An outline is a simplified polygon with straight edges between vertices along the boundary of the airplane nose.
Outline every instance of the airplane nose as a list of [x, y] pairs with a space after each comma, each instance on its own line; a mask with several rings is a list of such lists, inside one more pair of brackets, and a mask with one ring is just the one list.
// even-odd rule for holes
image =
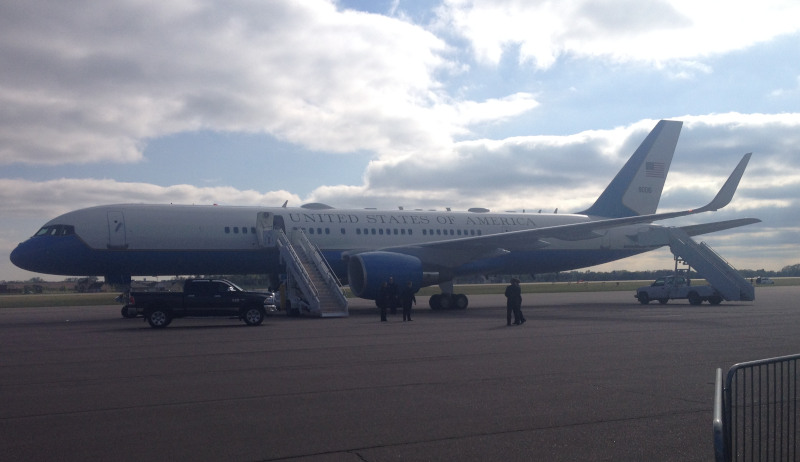
[[32, 253], [28, 241], [21, 243], [10, 253], [10, 261], [16, 266], [22, 269], [31, 270], [31, 263], [35, 260], [31, 254]]

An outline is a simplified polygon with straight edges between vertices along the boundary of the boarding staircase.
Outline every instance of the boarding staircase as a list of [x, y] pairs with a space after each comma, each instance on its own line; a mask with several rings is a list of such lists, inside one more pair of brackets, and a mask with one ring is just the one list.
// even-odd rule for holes
[[278, 248], [281, 256], [281, 260], [285, 263], [287, 271], [287, 279], [286, 283], [287, 297], [291, 302], [293, 309], [298, 309], [300, 313], [324, 317], [343, 317], [348, 316], [348, 304], [342, 286], [318, 248], [310, 242], [302, 230], [292, 230], [289, 235], [280, 230], [263, 231], [272, 235], [264, 238], [263, 242], [273, 242]]
[[669, 245], [673, 254], [690, 265], [714, 287], [726, 301], [753, 301], [755, 297], [754, 287], [744, 278], [725, 260], [705, 243], [697, 243], [683, 230], [679, 228], [669, 228]]

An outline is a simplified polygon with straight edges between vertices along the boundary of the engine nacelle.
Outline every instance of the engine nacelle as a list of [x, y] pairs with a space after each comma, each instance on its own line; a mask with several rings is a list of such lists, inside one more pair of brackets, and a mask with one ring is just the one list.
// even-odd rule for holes
[[393, 277], [396, 284], [402, 289], [410, 280], [417, 291], [422, 285], [423, 279], [422, 262], [416, 257], [390, 252], [377, 251], [361, 253], [350, 257], [348, 263], [348, 283], [353, 294], [361, 298], [374, 300], [377, 296], [382, 283], [388, 281], [389, 277]]

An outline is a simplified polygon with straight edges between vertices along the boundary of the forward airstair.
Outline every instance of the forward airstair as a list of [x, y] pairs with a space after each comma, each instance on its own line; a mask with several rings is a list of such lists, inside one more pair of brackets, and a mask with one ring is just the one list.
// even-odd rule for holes
[[292, 230], [288, 236], [281, 230], [270, 230], [264, 232], [273, 234], [263, 242], [274, 242], [279, 249], [282, 261], [286, 264], [287, 274], [286, 288], [288, 300], [292, 303], [292, 308], [297, 309], [299, 313], [325, 317], [344, 317], [349, 315], [347, 301], [340, 282], [317, 247], [312, 244], [302, 230]]
[[753, 301], [755, 297], [754, 287], [744, 278], [725, 260], [705, 243], [697, 243], [683, 230], [679, 228], [669, 228], [670, 249], [675, 256], [680, 258], [691, 266], [702, 276], [728, 301]]

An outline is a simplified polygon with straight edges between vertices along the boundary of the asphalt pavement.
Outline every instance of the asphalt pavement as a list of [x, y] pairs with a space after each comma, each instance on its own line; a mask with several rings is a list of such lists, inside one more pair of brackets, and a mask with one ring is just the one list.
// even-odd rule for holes
[[528, 321], [522, 326], [506, 327], [504, 298], [500, 295], [471, 296], [467, 311], [431, 311], [426, 307], [415, 309], [412, 322], [403, 322], [399, 313], [383, 324], [369, 301], [353, 301], [348, 319], [299, 319], [273, 315], [257, 328], [233, 319], [176, 319], [167, 329], [154, 330], [140, 319], [121, 319], [118, 306], [0, 309], [0, 459], [35, 461], [105, 460], [370, 461], [540, 460], [545, 461], [712, 461], [712, 415], [715, 369], [744, 361], [800, 353], [800, 310], [795, 309], [800, 287], [758, 287], [755, 301], [692, 306], [685, 302], [639, 305], [631, 292], [612, 292], [523, 295], [523, 310]]

